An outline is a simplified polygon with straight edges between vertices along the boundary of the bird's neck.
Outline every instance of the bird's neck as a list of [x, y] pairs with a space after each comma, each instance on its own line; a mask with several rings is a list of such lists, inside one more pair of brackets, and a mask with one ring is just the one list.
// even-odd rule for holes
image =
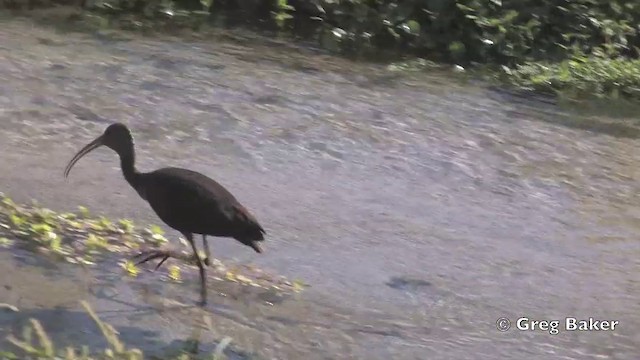
[[130, 148], [126, 151], [119, 152], [119, 155], [121, 163], [121, 167], [124, 177], [129, 184], [137, 190], [139, 185], [140, 173], [136, 170], [135, 165], [135, 152], [132, 144]]

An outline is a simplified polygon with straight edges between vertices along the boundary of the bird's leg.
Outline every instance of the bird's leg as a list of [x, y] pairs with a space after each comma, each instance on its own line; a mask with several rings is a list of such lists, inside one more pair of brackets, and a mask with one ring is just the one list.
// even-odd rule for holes
[[167, 255], [165, 255], [163, 259], [157, 264], [154, 270], [155, 271], [170, 257]]
[[189, 233], [187, 234], [183, 233], [186, 239], [188, 240], [192, 247], [194, 255], [196, 259], [200, 274], [201, 282], [201, 298], [200, 305], [205, 305], [207, 300], [206, 301], [207, 296], [206, 287], [206, 279], [205, 270], [202, 259], [200, 259], [195, 243], [193, 239], [193, 234]]
[[206, 257], [205, 256], [204, 263], [205, 265], [210, 266], [211, 262], [211, 258], [209, 248], [208, 242], [206, 238], [206, 235], [203, 234], [202, 236], [203, 240], [203, 244]]

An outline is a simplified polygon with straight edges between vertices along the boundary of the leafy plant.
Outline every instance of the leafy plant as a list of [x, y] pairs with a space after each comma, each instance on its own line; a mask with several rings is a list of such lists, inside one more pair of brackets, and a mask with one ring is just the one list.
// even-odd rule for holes
[[[86, 207], [79, 207], [78, 213], [60, 213], [35, 205], [18, 204], [0, 192], [0, 248], [19, 246], [29, 250], [35, 250], [40, 254], [71, 263], [92, 266], [100, 260], [100, 256], [109, 253], [121, 253], [129, 256], [138, 251], [141, 245], [157, 247], [167, 242], [162, 227], [152, 224], [142, 231], [137, 231], [132, 221], [123, 219], [115, 222], [103, 216], [92, 217]], [[229, 271], [219, 259], [210, 259], [212, 263], [212, 271], [217, 279], [227, 279], [226, 273], [231, 273], [230, 277], [245, 285], [282, 290], [296, 291], [301, 290], [285, 279], [268, 276], [257, 269], [249, 268], [246, 275]], [[133, 277], [137, 276], [141, 270], [130, 260], [124, 259], [119, 263], [125, 273]], [[170, 265], [166, 276], [172, 281], [180, 282], [182, 278], [182, 269], [176, 265]], [[190, 245], [182, 238], [183, 245], [190, 251]], [[195, 266], [195, 262], [189, 265]]]
[[[17, 348], [16, 352], [2, 351], [0, 355], [1, 359], [22, 359], [26, 357], [44, 360], [104, 360], [108, 359], [129, 360], [143, 360], [143, 352], [138, 349], [129, 349], [118, 336], [118, 331], [111, 325], [101, 320], [86, 301], [81, 301], [81, 304], [100, 330], [107, 342], [108, 346], [102, 353], [91, 354], [87, 346], [75, 347], [68, 346], [63, 349], [57, 348], [39, 321], [35, 319], [30, 319], [29, 324], [24, 329], [20, 339], [13, 334], [6, 339]], [[207, 357], [197, 357], [201, 359], [223, 360], [227, 358], [224, 354], [224, 349], [228, 347], [231, 341], [231, 337], [225, 337], [218, 344], [214, 352]], [[175, 359], [188, 360], [193, 358], [183, 353]]]

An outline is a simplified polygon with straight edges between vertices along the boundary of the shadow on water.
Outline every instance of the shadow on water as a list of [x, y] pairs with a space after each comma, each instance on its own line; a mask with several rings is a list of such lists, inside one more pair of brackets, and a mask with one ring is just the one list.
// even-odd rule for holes
[[[495, 87], [489, 87], [489, 97], [500, 101], [504, 101], [517, 106], [517, 110], [509, 110], [505, 112], [513, 119], [523, 119], [546, 122], [574, 129], [587, 131], [592, 133], [608, 135], [619, 138], [640, 139], [640, 122], [636, 118], [640, 111], [640, 105], [623, 99], [616, 100], [604, 99], [593, 99], [581, 101], [560, 99], [550, 96], [537, 94], [526, 91], [525, 92], [511, 91]], [[549, 116], [540, 116], [541, 112]]]
[[[109, 344], [90, 315], [84, 311], [61, 307], [51, 309], [22, 309], [18, 312], [6, 311], [0, 311], [0, 348], [7, 350], [16, 348], [7, 339], [9, 333], [21, 340], [24, 329], [30, 326], [30, 319], [37, 319], [42, 325], [58, 351], [67, 347], [77, 348], [80, 344], [87, 347], [91, 353], [98, 353], [109, 347]], [[148, 349], [152, 346], [159, 349], [156, 353], [164, 358], [170, 358], [185, 353], [196, 355], [212, 354], [218, 344], [214, 342], [201, 342], [201, 333], [207, 330], [200, 328], [194, 329], [192, 336], [184, 340], [176, 339], [168, 342], [158, 341], [158, 331], [150, 330], [135, 326], [117, 326], [119, 337], [129, 348]], [[224, 353], [230, 359], [242, 360], [255, 358], [250, 355], [227, 348]]]
[[[14, 335], [20, 339], [31, 318], [41, 323], [58, 350], [70, 346], [87, 346], [92, 352], [99, 352], [108, 347], [108, 342], [90, 315], [80, 307], [79, 300], [88, 300], [100, 319], [109, 323], [115, 321], [120, 340], [129, 348], [141, 348], [146, 354], [168, 356], [184, 353], [197, 354], [211, 354], [220, 341], [202, 336], [208, 331], [206, 322], [195, 316], [182, 319], [183, 323], [191, 323], [190, 335], [183, 338], [167, 337], [158, 326], [148, 326], [148, 320], [159, 313], [190, 311], [197, 310], [195, 305], [173, 303], [160, 306], [161, 300], [146, 302], [136, 301], [136, 296], [130, 296], [127, 284], [122, 275], [101, 271], [84, 271], [68, 264], [58, 264], [45, 258], [14, 249], [12, 253], [0, 252], [0, 267], [5, 275], [0, 294], [0, 302], [16, 306], [20, 311], [0, 310], [0, 348], [7, 350], [16, 348], [7, 339], [8, 335]], [[225, 354], [231, 359], [245, 359], [254, 358], [251, 354], [234, 350], [233, 345], [225, 348]], [[151, 293], [147, 284], [139, 283], [131, 287], [147, 295]], [[230, 316], [212, 306], [209, 312], [217, 316]], [[115, 265], [106, 263], [105, 268]]]
[[[536, 118], [536, 120], [547, 122], [564, 126], [570, 128], [587, 131], [593, 133], [607, 135], [620, 138], [636, 139], [640, 138], [640, 127], [633, 124], [629, 124], [613, 121], [607, 121], [601, 118], [589, 117], [583, 117], [570, 114], [563, 115], [559, 114], [553, 117]], [[516, 111], [511, 111], [507, 113], [516, 117], [523, 117], [524, 113]]]
[[[370, 314], [363, 316], [324, 306], [309, 299], [295, 298], [272, 290], [241, 285], [226, 281], [209, 281], [209, 303], [204, 310], [195, 305], [197, 272], [184, 270], [182, 283], [165, 282], [160, 272], [143, 271], [135, 278], [131, 278], [119, 269], [117, 256], [103, 258], [94, 267], [83, 269], [79, 266], [56, 262], [17, 248], [0, 252], [0, 271], [5, 275], [0, 282], [0, 303], [16, 306], [19, 312], [0, 310], [0, 345], [4, 349], [13, 349], [6, 339], [11, 333], [19, 338], [32, 317], [40, 322], [58, 349], [68, 346], [87, 346], [94, 351], [103, 351], [108, 343], [91, 317], [81, 307], [78, 301], [86, 299], [101, 320], [114, 326], [127, 348], [139, 348], [149, 355], [166, 357], [173, 354], [188, 353], [210, 354], [224, 337], [230, 336], [234, 342], [224, 350], [229, 359], [253, 359], [276, 356], [280, 358], [297, 358], [303, 354], [327, 347], [327, 352], [350, 353], [356, 347], [366, 343], [365, 337], [382, 338], [398, 342], [416, 341], [415, 337], [428, 333], [429, 329], [395, 322], [392, 315], [384, 316]], [[396, 279], [390, 285], [405, 291], [412, 291], [411, 287], [423, 287], [423, 282], [410, 279]]]
[[408, 277], [393, 277], [385, 284], [394, 289], [412, 292], [418, 292], [425, 289], [433, 285], [431, 283], [425, 280]]

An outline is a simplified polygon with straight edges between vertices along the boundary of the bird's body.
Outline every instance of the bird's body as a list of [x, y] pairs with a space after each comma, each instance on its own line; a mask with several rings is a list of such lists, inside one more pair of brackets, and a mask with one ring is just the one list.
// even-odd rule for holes
[[154, 211], [167, 225], [181, 232], [188, 232], [219, 237], [231, 237], [249, 246], [254, 246], [251, 242], [264, 240], [264, 230], [257, 221], [238, 201], [232, 194], [216, 181], [197, 172], [181, 168], [167, 167], [152, 172], [140, 174], [140, 185], [134, 186], [143, 199], [147, 200]]
[[[208, 265], [210, 255], [206, 236], [231, 237], [261, 253], [259, 242], [264, 241], [265, 231], [255, 218], [232, 194], [216, 181], [200, 173], [182, 168], [168, 167], [145, 173], [138, 172], [135, 168], [135, 155], [133, 139], [127, 127], [119, 122], [109, 126], [102, 135], [79, 151], [69, 163], [65, 171], [65, 178], [76, 161], [92, 150], [102, 145], [109, 147], [119, 155], [123, 174], [126, 180], [151, 207], [162, 221], [172, 228], [182, 233], [191, 245], [200, 271], [202, 303], [206, 303], [206, 278], [203, 262]], [[169, 257], [179, 257], [176, 253], [168, 250], [151, 250], [139, 254], [143, 259], [138, 263], [143, 263], [156, 258], [162, 258], [156, 269]], [[202, 234], [206, 257], [204, 261], [199, 257], [193, 238], [193, 234]]]

